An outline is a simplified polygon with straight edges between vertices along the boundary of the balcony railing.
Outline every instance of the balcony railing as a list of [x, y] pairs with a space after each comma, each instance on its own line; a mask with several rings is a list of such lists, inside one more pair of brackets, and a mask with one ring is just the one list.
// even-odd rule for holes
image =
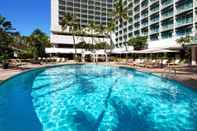
[[158, 1], [159, 0], [150, 0], [150, 4], [152, 4]]
[[185, 4], [181, 6], [176, 8], [177, 12], [177, 14], [187, 11], [193, 9], [193, 4], [191, 3], [187, 4]]
[[162, 3], [162, 8], [164, 8], [172, 4], [173, 4], [173, 0], [169, 0]]
[[150, 22], [150, 24], [153, 24], [159, 22], [159, 18], [154, 18], [156, 19], [151, 19]]
[[162, 14], [162, 19], [165, 19], [173, 16], [173, 12], [170, 12]]
[[151, 34], [159, 33], [159, 29], [151, 29], [150, 35]]
[[155, 13], [159, 11], [159, 7], [155, 7], [157, 8], [154, 8], [150, 10], [150, 14], [151, 14]]
[[144, 13], [141, 17], [142, 19], [146, 17], [148, 17], [148, 13]]
[[172, 36], [172, 34], [170, 33], [168, 34], [163, 34], [161, 37], [164, 39], [171, 38]]
[[141, 27], [143, 28], [147, 26], [148, 26], [148, 22], [144, 23], [142, 23]]
[[191, 18], [183, 19], [176, 21], [176, 26], [181, 26], [189, 24], [192, 24], [193, 22], [192, 16]]
[[162, 31], [166, 30], [173, 29], [173, 24], [169, 24], [167, 25], [163, 25], [162, 27]]

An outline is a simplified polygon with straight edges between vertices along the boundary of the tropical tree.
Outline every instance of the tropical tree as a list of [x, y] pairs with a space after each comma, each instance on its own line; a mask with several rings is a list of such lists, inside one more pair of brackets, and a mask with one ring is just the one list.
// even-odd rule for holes
[[61, 25], [62, 31], [65, 31], [67, 28], [68, 30], [72, 35], [74, 44], [74, 51], [75, 49], [74, 58], [75, 61], [77, 57], [76, 42], [75, 36], [78, 34], [79, 34], [80, 29], [80, 25], [78, 19], [74, 16], [68, 13], [69, 14], [65, 14], [62, 20]]
[[145, 36], [139, 36], [137, 37], [133, 37], [129, 39], [128, 44], [129, 45], [134, 46], [134, 47], [136, 50], [144, 48], [144, 47], [147, 43], [147, 37]]
[[7, 60], [9, 56], [12, 51], [10, 45], [11, 44], [13, 40], [12, 33], [14, 29], [13, 30], [12, 23], [10, 21], [6, 20], [6, 18], [2, 16], [0, 16], [0, 62], [2, 62], [4, 66], [8, 65]]
[[187, 49], [185, 45], [190, 44], [192, 41], [192, 37], [190, 36], [184, 36], [186, 37], [182, 37], [176, 40], [176, 42], [182, 46], [184, 48], [180, 50], [180, 58], [183, 59], [188, 59], [189, 58], [190, 60], [191, 54], [191, 49], [188, 48]]
[[103, 48], [106, 54], [106, 49], [107, 43], [105, 43], [105, 40], [104, 42], [106, 35], [106, 27], [102, 25], [97, 25], [95, 29], [95, 32], [99, 33], [98, 34], [98, 36], [102, 36], [103, 40], [103, 42], [100, 43], [96, 43], [95, 47], [96, 45], [95, 49], [96, 48], [97, 50], [98, 46], [99, 48], [101, 43], [104, 45], [104, 48]]
[[94, 40], [95, 32], [97, 31], [98, 25], [94, 24], [96, 23], [92, 21], [91, 20], [88, 26], [88, 33], [89, 31], [91, 35], [92, 43], [93, 50], [95, 53], [95, 49]]
[[[118, 20], [121, 27], [124, 25], [122, 24], [128, 20], [128, 14], [127, 9], [124, 5], [124, 1], [122, 0], [117, 0], [114, 5], [114, 11], [115, 19], [117, 19]], [[127, 45], [126, 38], [124, 44], [126, 51], [129, 50], [127, 49]], [[128, 54], [126, 54], [126, 58], [128, 61]]]
[[190, 44], [192, 41], [192, 37], [190, 36], [184, 36], [186, 37], [182, 37], [176, 40], [176, 42], [180, 44], [182, 46], [187, 45], [185, 44]]
[[106, 31], [107, 36], [110, 40], [111, 46], [111, 50], [110, 50], [111, 52], [114, 46], [114, 44], [112, 38], [112, 33], [114, 32], [116, 25], [115, 21], [113, 20], [112, 20], [107, 24]]
[[27, 43], [29, 44], [29, 47], [33, 53], [33, 56], [34, 60], [37, 60], [38, 57], [43, 57], [45, 54], [45, 47], [50, 47], [50, 44], [48, 36], [43, 32], [39, 29], [35, 29], [32, 33], [27, 39]]

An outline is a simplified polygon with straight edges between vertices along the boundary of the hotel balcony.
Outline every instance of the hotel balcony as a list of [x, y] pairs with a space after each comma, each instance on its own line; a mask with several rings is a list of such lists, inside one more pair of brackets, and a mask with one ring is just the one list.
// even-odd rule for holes
[[150, 33], [151, 35], [154, 34], [159, 33], [159, 28], [155, 29], [151, 29]]
[[147, 17], [148, 17], [148, 13], [148, 12], [141, 15], [141, 19], [143, 19]]
[[189, 11], [193, 9], [193, 3], [188, 3], [190, 4], [185, 4], [181, 6], [176, 8], [176, 14], [179, 14], [184, 12]]
[[148, 5], [143, 5], [145, 6], [141, 6], [141, 10], [147, 9], [148, 7]]
[[140, 4], [140, 0], [134, 0], [134, 4], [136, 5]]
[[151, 25], [155, 24], [159, 22], [159, 18], [155, 18], [157, 19], [151, 19], [150, 21], [150, 25]]
[[151, 15], [158, 12], [159, 10], [159, 6], [150, 10], [150, 15]]
[[143, 10], [147, 8], [148, 8], [148, 0], [145, 0], [141, 2], [141, 10]]
[[167, 39], [172, 38], [172, 34], [162, 34], [161, 38], [162, 36], [162, 39]]
[[163, 31], [172, 30], [173, 28], [173, 24], [170, 24], [166, 25], [162, 25], [161, 31], [162, 30]]
[[173, 12], [169, 12], [167, 13], [163, 13], [161, 16], [161, 18], [162, 20], [167, 19], [173, 17]]
[[167, 7], [173, 4], [173, 0], [169, 0], [162, 2], [162, 9]]
[[141, 28], [144, 28], [148, 26], [148, 22], [144, 23], [142, 23], [141, 26]]
[[192, 17], [190, 18], [184, 19], [176, 20], [176, 27], [185, 26], [191, 24], [193, 24], [193, 20]]
[[150, 0], [150, 5], [154, 4], [160, 0]]
[[180, 37], [184, 36], [188, 36], [191, 35], [192, 32], [190, 31], [181, 31], [183, 32], [179, 31], [176, 31], [176, 36]]

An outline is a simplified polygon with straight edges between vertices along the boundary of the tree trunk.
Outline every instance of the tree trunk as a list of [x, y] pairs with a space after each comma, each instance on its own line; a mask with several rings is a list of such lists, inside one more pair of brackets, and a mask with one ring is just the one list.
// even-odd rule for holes
[[110, 53], [111, 55], [112, 51], [114, 45], [113, 41], [111, 37], [111, 32], [109, 36], [108, 34], [108, 36], [110, 40], [111, 47], [110, 48]]
[[77, 53], [75, 40], [75, 36], [73, 32], [73, 36], [74, 48], [75, 52], [74, 55], [74, 59], [76, 62], [77, 55], [76, 57]]
[[128, 50], [126, 42], [125, 43], [126, 56], [126, 63], [128, 63], [128, 51], [127, 53]]
[[93, 31], [91, 31], [92, 40], [92, 44], [94, 56], [93, 58], [95, 63], [96, 62], [95, 51], [95, 47], [93, 41]]

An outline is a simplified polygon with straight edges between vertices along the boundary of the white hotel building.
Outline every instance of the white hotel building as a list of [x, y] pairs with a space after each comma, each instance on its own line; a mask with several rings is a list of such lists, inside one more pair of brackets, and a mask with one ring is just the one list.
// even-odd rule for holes
[[[130, 37], [143, 36], [148, 36], [148, 49], [159, 48], [179, 48], [180, 46], [176, 41], [176, 39], [187, 35], [194, 36], [197, 29], [197, 0], [124, 0], [124, 4], [127, 9], [129, 19], [121, 26], [119, 22], [115, 33], [116, 35], [116, 43], [120, 46], [125, 44], [123, 43], [128, 41]], [[192, 50], [192, 58], [193, 64], [196, 64], [197, 58], [197, 50], [194, 45], [197, 43], [194, 43]]]
[[[112, 17], [112, 0], [51, 0], [51, 31], [50, 40], [53, 45], [53, 48], [47, 48], [46, 51], [48, 53], [53, 53], [70, 54], [74, 53], [73, 42], [72, 34], [71, 34], [67, 31], [62, 32], [61, 23], [60, 25], [63, 15], [68, 13], [73, 15], [74, 16], [80, 21], [80, 25], [81, 27], [85, 27], [91, 23], [89, 22], [93, 22], [100, 25], [106, 26], [109, 21], [111, 21]], [[76, 39], [76, 44], [77, 44], [84, 41], [87, 43], [91, 43], [91, 35], [86, 35], [84, 36], [77, 36]], [[93, 39], [95, 43], [99, 42], [103, 42], [103, 39], [105, 42], [109, 42], [109, 39], [104, 39], [102, 35], [96, 35], [98, 36]], [[77, 53], [81, 54], [82, 50], [81, 49], [77, 49]]]
[[[115, 43], [120, 47], [124, 42], [128, 42], [130, 37], [143, 36], [148, 36], [148, 49], [161, 48], [167, 48], [169, 49], [180, 48], [180, 46], [176, 41], [177, 38], [188, 35], [194, 36], [197, 29], [197, 0], [124, 0], [124, 4], [128, 11], [129, 20], [123, 24], [122, 28], [118, 22], [114, 39]], [[46, 50], [47, 52], [52, 53], [66, 53], [64, 54], [74, 53], [73, 45], [73, 41], [71, 35], [68, 31], [63, 33], [60, 25], [61, 19], [64, 13], [70, 13], [76, 16], [80, 21], [80, 25], [84, 27], [87, 26], [90, 21], [93, 21], [98, 24], [106, 25], [112, 18], [113, 0], [51, 0], [51, 36], [50, 40], [54, 47]], [[192, 63], [196, 65], [197, 57], [197, 42], [192, 45]], [[91, 37], [86, 35], [84, 39], [89, 44], [91, 40]], [[82, 39], [77, 38], [75, 43], [80, 43]], [[102, 39], [96, 38], [94, 42], [99, 41]], [[81, 54], [81, 50], [78, 49], [77, 52]], [[122, 51], [117, 49], [117, 52]], [[107, 43], [110, 41], [106, 39]], [[123, 45], [121, 49], [124, 49]]]

